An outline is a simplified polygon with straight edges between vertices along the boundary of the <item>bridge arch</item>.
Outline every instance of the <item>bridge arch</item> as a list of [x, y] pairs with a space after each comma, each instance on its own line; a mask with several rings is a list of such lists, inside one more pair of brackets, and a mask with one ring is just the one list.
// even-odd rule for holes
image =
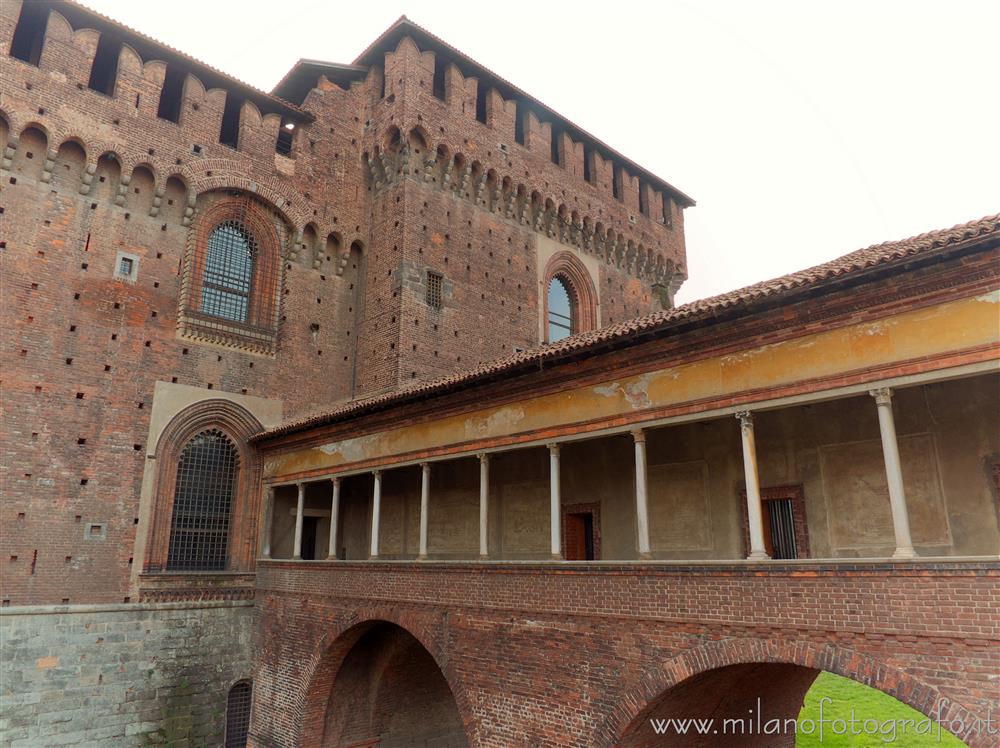
[[391, 611], [380, 611], [367, 618], [350, 620], [324, 637], [316, 648], [303, 704], [300, 745], [304, 748], [335, 748], [341, 745], [365, 744], [364, 740], [373, 739], [381, 746], [434, 745], [444, 748], [464, 748], [472, 744], [470, 711], [433, 630], [435, 624], [397, 615]]
[[[755, 639], [729, 639], [713, 642], [688, 650], [667, 661], [661, 668], [645, 674], [638, 683], [626, 692], [598, 731], [608, 745], [629, 748], [663, 744], [664, 737], [655, 735], [649, 720], [654, 717], [713, 718], [719, 721], [727, 717], [746, 716], [751, 708], [757, 710], [757, 696], [761, 698], [763, 719], [793, 719], [797, 716], [806, 692], [820, 672], [825, 670], [851, 679], [887, 694], [928, 717], [941, 720], [946, 726], [951, 723], [974, 724], [974, 715], [969, 709], [944, 697], [936, 688], [911, 675], [880, 660], [842, 647]], [[745, 735], [731, 745], [744, 746], [793, 746], [794, 739], [784, 744], [773, 735], [759, 736], [764, 742], [755, 743]], [[705, 737], [690, 735], [682, 743], [680, 737], [670, 745], [730, 745], [716, 735]]]

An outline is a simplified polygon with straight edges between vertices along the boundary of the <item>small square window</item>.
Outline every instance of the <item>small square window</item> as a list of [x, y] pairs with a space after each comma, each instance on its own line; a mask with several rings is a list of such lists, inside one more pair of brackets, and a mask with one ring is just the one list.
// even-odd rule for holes
[[441, 309], [443, 305], [443, 295], [442, 291], [443, 283], [443, 275], [430, 271], [427, 274], [427, 280], [425, 300], [428, 306], [437, 309]]
[[139, 259], [137, 255], [120, 251], [116, 255], [116, 262], [114, 272], [115, 279], [123, 280], [130, 283], [134, 283], [137, 278]]

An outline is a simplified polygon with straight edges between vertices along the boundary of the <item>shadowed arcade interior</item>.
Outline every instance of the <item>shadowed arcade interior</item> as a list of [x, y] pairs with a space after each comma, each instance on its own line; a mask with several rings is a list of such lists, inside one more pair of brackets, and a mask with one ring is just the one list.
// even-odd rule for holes
[[[762, 734], [768, 723], [774, 728], [798, 717], [806, 694], [821, 671], [786, 663], [747, 663], [718, 668], [690, 677], [661, 694], [632, 721], [619, 744], [619, 748], [652, 748], [656, 746], [739, 746], [743, 748], [780, 748], [795, 746], [795, 732]], [[713, 720], [705, 735], [692, 725], [683, 736], [674, 724], [659, 733], [653, 723], [669, 720]]]
[[440, 669], [431, 654], [407, 631], [390, 623], [377, 623], [362, 635], [346, 656], [334, 682], [326, 712], [323, 746], [329, 748], [372, 746], [383, 748], [464, 748], [468, 745], [463, 724], [452, 693]]

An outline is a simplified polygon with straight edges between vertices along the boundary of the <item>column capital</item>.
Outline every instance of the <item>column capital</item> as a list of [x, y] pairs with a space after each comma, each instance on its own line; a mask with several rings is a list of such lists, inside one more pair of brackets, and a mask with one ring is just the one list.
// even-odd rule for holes
[[646, 432], [641, 428], [637, 428], [630, 431], [634, 441], [638, 443], [645, 442], [646, 438]]
[[893, 390], [888, 387], [882, 387], [869, 390], [869, 395], [875, 399], [877, 405], [882, 406], [887, 406], [891, 405]]
[[382, 471], [381, 469], [376, 469], [372, 471], [372, 475], [379, 478], [381, 477]]
[[336, 485], [340, 484], [342, 477], [338, 475], [330, 478], [332, 484]]
[[736, 412], [734, 415], [740, 422], [741, 427], [746, 428], [753, 426], [753, 412], [749, 410], [742, 410]]
[[419, 465], [422, 470], [429, 470], [431, 466], [430, 462], [420, 462]]
[[300, 493], [304, 492], [306, 483], [305, 481], [299, 481], [295, 483], [298, 490]]
[[488, 463], [491, 456], [487, 453], [479, 453], [478, 456], [480, 463]]
[[558, 455], [560, 450], [560, 443], [550, 443], [546, 445], [551, 455], [552, 454]]

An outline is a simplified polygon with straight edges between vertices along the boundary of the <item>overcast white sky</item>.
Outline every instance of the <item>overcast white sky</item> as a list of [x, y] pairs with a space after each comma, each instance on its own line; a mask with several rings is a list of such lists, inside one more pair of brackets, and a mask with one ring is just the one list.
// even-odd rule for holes
[[1000, 3], [995, 0], [827, 0], [663, 0], [659, 2], [408, 2], [401, 0], [338, 3], [327, 0], [174, 0], [166, 4], [131, 0], [85, 0], [92, 7], [268, 91], [300, 57], [348, 63], [403, 13], [696, 199], [699, 204], [686, 212], [689, 277], [677, 300], [685, 302], [812, 265], [863, 246], [952, 225], [1000, 211]]

